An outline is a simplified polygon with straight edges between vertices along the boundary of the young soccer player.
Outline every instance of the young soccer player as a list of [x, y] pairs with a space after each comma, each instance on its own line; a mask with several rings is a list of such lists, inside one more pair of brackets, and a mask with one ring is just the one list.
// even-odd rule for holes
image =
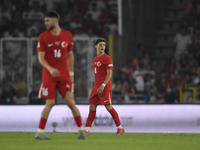
[[117, 112], [116, 111], [112, 106], [112, 85], [110, 80], [112, 76], [113, 64], [113, 63], [110, 57], [105, 53], [106, 43], [105, 39], [101, 38], [100, 38], [95, 41], [95, 47], [97, 52], [97, 56], [94, 58], [93, 62], [93, 66], [95, 78], [94, 86], [91, 93], [89, 100], [90, 107], [88, 108], [90, 109], [88, 117], [86, 123], [85, 128], [85, 132], [86, 134], [90, 134], [90, 129], [93, 121], [94, 121], [96, 113], [97, 105], [101, 104], [105, 106], [107, 110], [111, 115], [117, 127], [117, 131], [116, 135], [120, 135], [124, 133], [125, 131], [122, 126]]
[[35, 139], [50, 140], [50, 139], [44, 132], [45, 126], [50, 112], [55, 103], [56, 94], [56, 90], [58, 90], [65, 100], [66, 103], [71, 110], [78, 128], [78, 139], [85, 139], [85, 133], [83, 128], [82, 123], [81, 117], [78, 109], [75, 104], [73, 91], [74, 69], [74, 65], [73, 44], [72, 33], [59, 27], [59, 14], [55, 11], [51, 11], [46, 13], [44, 18], [45, 24], [47, 31], [40, 34], [38, 41], [38, 45], [37, 49], [38, 55], [38, 59], [40, 63], [43, 67], [42, 72], [42, 83], [40, 87], [38, 97], [41, 98], [46, 99], [46, 104], [42, 112], [40, 121], [38, 131], [35, 135]]

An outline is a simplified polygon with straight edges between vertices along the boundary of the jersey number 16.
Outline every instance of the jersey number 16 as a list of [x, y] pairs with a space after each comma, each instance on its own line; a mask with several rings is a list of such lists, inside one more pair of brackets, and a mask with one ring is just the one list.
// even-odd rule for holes
[[61, 52], [60, 51], [62, 50], [58, 49], [59, 50], [55, 49], [54, 52], [54, 57], [57, 58], [55, 57], [60, 58], [61, 56]]
[[42, 95], [47, 96], [48, 96], [48, 88], [42, 88]]

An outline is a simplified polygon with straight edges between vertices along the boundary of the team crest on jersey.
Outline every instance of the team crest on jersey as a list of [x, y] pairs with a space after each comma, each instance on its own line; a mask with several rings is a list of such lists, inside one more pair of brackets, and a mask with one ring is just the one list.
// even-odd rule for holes
[[98, 62], [97, 63], [98, 68], [100, 65], [101, 67], [101, 62], [100, 61]]
[[61, 44], [62, 47], [65, 48], [69, 45], [68, 44], [66, 41], [63, 41]]

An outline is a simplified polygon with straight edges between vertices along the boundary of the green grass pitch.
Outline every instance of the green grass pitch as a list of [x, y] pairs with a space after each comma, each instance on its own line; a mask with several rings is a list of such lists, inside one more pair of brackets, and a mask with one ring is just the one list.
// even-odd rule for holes
[[52, 140], [45, 141], [43, 140], [35, 140], [34, 137], [35, 133], [31, 132], [0, 132], [0, 150], [200, 150], [200, 134], [168, 134], [160, 133], [156, 134], [152, 133], [125, 133], [122, 135], [115, 135], [115, 133], [91, 133], [90, 135], [86, 135], [86, 140], [77, 140], [77, 136], [73, 133], [58, 133], [60, 132], [53, 133], [49, 133], [51, 132], [46, 133]]

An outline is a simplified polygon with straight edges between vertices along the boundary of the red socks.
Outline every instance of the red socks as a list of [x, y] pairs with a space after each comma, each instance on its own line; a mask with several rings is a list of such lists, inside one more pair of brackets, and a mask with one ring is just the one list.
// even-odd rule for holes
[[[90, 110], [86, 123], [85, 127], [86, 126], [87, 127], [91, 127], [92, 123], [94, 120], [96, 115], [96, 111]], [[120, 126], [121, 124], [120, 119], [119, 121], [119, 117], [115, 109], [113, 107], [109, 112], [111, 115], [116, 125], [116, 126]], [[40, 121], [39, 125], [39, 129], [43, 129], [44, 130], [45, 128], [45, 124], [46, 126], [47, 119], [41, 118]], [[74, 117], [74, 119], [78, 127], [81, 127], [82, 125], [82, 120], [80, 115], [76, 117]]]
[[48, 119], [41, 118], [40, 121], [39, 125], [39, 129], [43, 129], [44, 131], [45, 127], [46, 124], [47, 120]]
[[82, 125], [82, 120], [80, 115], [76, 117], [74, 117], [74, 119], [78, 127], [81, 127]]
[[114, 108], [112, 108], [109, 112], [111, 115], [117, 127], [121, 125], [121, 124], [118, 114]]
[[94, 120], [96, 115], [96, 111], [90, 110], [86, 123], [85, 127], [91, 127], [92, 123]]
[[[90, 110], [86, 123], [85, 127], [91, 127], [92, 123], [94, 120], [96, 115], [96, 111]], [[114, 108], [112, 108], [109, 112], [111, 115], [117, 127], [121, 125], [121, 124], [118, 114]]]
[[[45, 127], [46, 124], [47, 120], [48, 119], [41, 118], [40, 121], [39, 125], [39, 129], [43, 129], [44, 131]], [[78, 127], [81, 127], [82, 126], [82, 122], [80, 114], [79, 116], [75, 117], [74, 118], [75, 121]]]

